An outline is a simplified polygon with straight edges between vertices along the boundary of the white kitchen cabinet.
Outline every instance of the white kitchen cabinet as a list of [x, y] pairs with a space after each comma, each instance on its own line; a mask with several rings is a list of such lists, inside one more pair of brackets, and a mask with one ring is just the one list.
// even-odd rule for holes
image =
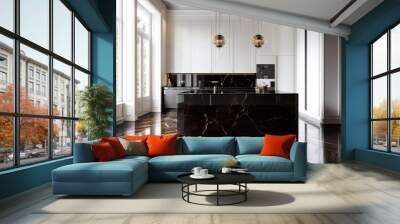
[[296, 90], [295, 85], [296, 82], [295, 77], [295, 56], [289, 56], [286, 55], [282, 56], [278, 56], [277, 58], [276, 73], [277, 74], [276, 79], [276, 89], [280, 91], [291, 92], [295, 91]]
[[279, 35], [278, 38], [278, 42], [276, 46], [278, 47], [277, 52], [275, 52], [279, 55], [295, 55], [295, 44], [296, 38], [295, 40], [296, 34], [296, 29], [286, 26], [278, 26], [278, 30], [277, 34]]
[[234, 31], [233, 39], [234, 43], [233, 45], [234, 69], [233, 69], [235, 73], [256, 73], [255, 54], [255, 47], [251, 44], [252, 36], [254, 36], [256, 30], [255, 27], [255, 23], [253, 20], [241, 17], [232, 16]]
[[183, 16], [176, 15], [169, 19], [169, 30], [167, 43], [168, 55], [168, 64], [167, 68], [169, 73], [212, 73], [212, 44], [211, 40], [212, 32], [212, 19], [207, 16], [193, 16], [181, 15]]
[[190, 33], [190, 22], [183, 20], [171, 20], [171, 24], [174, 26], [168, 26], [168, 32], [167, 56], [168, 54], [167, 60], [168, 64], [167, 69], [169, 73], [179, 73], [188, 72], [192, 71], [191, 66], [191, 43], [187, 37]]
[[191, 57], [191, 71], [198, 73], [212, 73], [212, 41], [211, 37], [212, 35], [212, 31], [211, 20], [207, 19], [208, 18], [204, 18], [200, 20], [191, 21], [190, 25]]
[[256, 64], [275, 64], [276, 66], [277, 57], [274, 55], [259, 55], [257, 56], [256, 57]]
[[279, 38], [279, 33], [278, 35], [279, 30], [279, 26], [274, 24], [263, 22], [260, 23], [256, 23], [256, 32], [261, 34], [264, 38], [264, 45], [259, 48], [255, 48], [256, 54], [256, 56], [261, 55], [277, 55], [278, 50]]
[[[258, 22], [251, 19], [235, 16], [223, 14], [220, 15], [220, 24], [216, 24], [216, 17], [215, 12], [190, 10], [176, 10], [180, 12], [170, 12], [168, 20], [168, 31], [167, 48], [168, 62], [167, 69], [168, 73], [255, 73], [257, 64], [276, 64], [276, 77], [280, 76], [284, 77], [288, 74], [279, 74], [290, 72], [295, 70], [294, 63], [290, 63], [288, 58], [283, 59], [279, 61], [284, 64], [278, 69], [279, 56], [288, 56], [295, 57], [296, 35], [295, 29], [289, 27], [272, 24], [265, 22]], [[265, 44], [260, 48], [255, 48], [251, 43], [253, 35], [260, 33], [264, 36]], [[225, 45], [221, 48], [214, 47], [213, 39], [216, 34], [222, 34], [225, 38]], [[293, 83], [288, 85], [293, 86]]]

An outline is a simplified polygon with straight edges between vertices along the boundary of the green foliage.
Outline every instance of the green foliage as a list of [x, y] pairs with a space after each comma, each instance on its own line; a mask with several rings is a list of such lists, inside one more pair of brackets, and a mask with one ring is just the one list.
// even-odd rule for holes
[[112, 124], [112, 117], [113, 97], [112, 92], [104, 85], [96, 84], [85, 88], [80, 94], [80, 106], [82, 110], [82, 115], [81, 117], [84, 121], [88, 129], [89, 135], [89, 140], [97, 139], [102, 137], [109, 136], [108, 130]]

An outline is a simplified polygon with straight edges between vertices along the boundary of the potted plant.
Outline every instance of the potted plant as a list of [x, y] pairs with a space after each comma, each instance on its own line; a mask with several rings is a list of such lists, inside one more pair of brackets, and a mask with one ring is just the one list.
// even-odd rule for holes
[[96, 84], [85, 88], [82, 92], [80, 92], [79, 104], [81, 111], [81, 117], [82, 121], [78, 123], [86, 125], [89, 140], [97, 139], [103, 137], [109, 136], [110, 134], [108, 131], [112, 124], [112, 117], [113, 97], [112, 93], [109, 88], [104, 85], [100, 84]]

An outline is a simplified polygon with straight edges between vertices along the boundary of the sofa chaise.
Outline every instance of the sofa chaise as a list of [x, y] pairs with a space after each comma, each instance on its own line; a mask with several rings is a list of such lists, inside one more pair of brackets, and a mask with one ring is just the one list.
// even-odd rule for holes
[[208, 169], [212, 172], [217, 172], [231, 160], [236, 160], [240, 167], [247, 168], [250, 173], [254, 175], [257, 182], [304, 182], [306, 178], [307, 160], [306, 143], [296, 142], [291, 146], [290, 159], [273, 156], [259, 156], [260, 150], [263, 145], [263, 137], [180, 137], [176, 144], [177, 155], [159, 156], [151, 158], [146, 156], [128, 156], [121, 159], [104, 162], [96, 162], [91, 149], [91, 144], [99, 143], [99, 140], [76, 144], [72, 164], [60, 167], [52, 171], [53, 194], [82, 195], [132, 195], [142, 186], [149, 181], [154, 182], [175, 181], [178, 175], [190, 172], [193, 167], [199, 166]]

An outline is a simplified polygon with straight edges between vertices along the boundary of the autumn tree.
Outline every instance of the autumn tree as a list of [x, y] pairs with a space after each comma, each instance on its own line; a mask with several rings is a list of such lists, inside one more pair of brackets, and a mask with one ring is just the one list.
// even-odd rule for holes
[[[48, 124], [48, 118], [40, 118], [24, 117], [24, 116], [20, 118], [20, 134], [19, 138], [20, 142], [20, 148], [24, 149], [26, 145], [36, 145], [41, 144], [43, 145], [47, 142], [49, 129]], [[13, 116], [0, 116], [0, 123], [1, 127], [0, 132], [0, 147], [5, 148], [12, 149], [13, 145]], [[46, 104], [34, 105], [24, 87], [20, 87], [20, 109], [23, 114], [35, 114], [46, 115], [48, 110]], [[13, 85], [9, 85], [4, 93], [0, 94], [0, 111], [5, 112], [13, 112], [14, 102]], [[56, 138], [59, 134], [59, 128], [54, 124], [53, 131], [53, 138]], [[57, 109], [55, 113], [58, 113]]]
[[[400, 121], [398, 120], [393, 120], [392, 123], [392, 142], [398, 142], [400, 138]], [[394, 100], [392, 100], [392, 105], [391, 103], [392, 111], [392, 117], [400, 118], [400, 101], [397, 99]]]
[[[373, 129], [374, 139], [376, 138], [385, 139], [387, 135], [387, 121], [376, 121], [373, 125]], [[373, 108], [373, 118], [386, 118], [388, 117], [387, 106], [387, 101], [386, 100], [382, 101], [381, 101], [379, 105]], [[391, 135], [392, 142], [398, 142], [400, 137], [400, 121], [394, 120], [392, 121], [391, 122]], [[393, 99], [391, 102], [391, 117], [398, 118], [400, 118], [400, 101], [397, 99]]]
[[[0, 116], [0, 149], [12, 149], [13, 143], [13, 120], [11, 116]], [[0, 111], [5, 112], [13, 112], [14, 103], [13, 90], [13, 85], [9, 85], [4, 93], [0, 94]]]
[[[374, 139], [378, 138], [381, 139], [386, 139], [387, 133], [387, 122], [385, 121], [380, 121], [376, 122], [373, 122], [373, 135]], [[379, 102], [379, 105], [373, 108], [373, 118], [387, 118], [387, 102], [386, 100]]]

